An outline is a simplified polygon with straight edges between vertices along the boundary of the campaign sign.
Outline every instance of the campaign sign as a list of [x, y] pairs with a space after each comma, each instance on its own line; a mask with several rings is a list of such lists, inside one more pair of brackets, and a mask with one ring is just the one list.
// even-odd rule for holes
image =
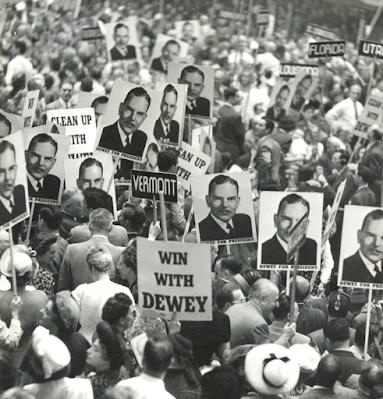
[[371, 126], [376, 124], [380, 125], [382, 122], [382, 97], [375, 95], [370, 95], [367, 100], [364, 108], [357, 122], [355, 127], [352, 132], [355, 135], [362, 138], [367, 138], [367, 131]]
[[32, 127], [36, 109], [38, 101], [38, 99], [40, 91], [38, 90], [33, 90], [27, 92], [25, 99], [22, 115], [24, 119], [24, 123], [23, 127], [25, 128]]
[[309, 24], [306, 29], [306, 33], [315, 38], [325, 39], [333, 41], [338, 39], [337, 35], [331, 30], [314, 24]]
[[81, 31], [80, 36], [82, 41], [89, 41], [93, 40], [102, 39], [104, 38], [104, 36], [99, 27], [97, 26], [93, 27], [84, 27]]
[[305, 243], [308, 224], [308, 212], [306, 212], [298, 222], [290, 229], [288, 238], [287, 257], [287, 261], [288, 263], [302, 245]]
[[257, 18], [256, 22], [257, 26], [263, 26], [268, 25], [269, 19], [269, 10], [259, 10], [257, 14]]
[[93, 108], [78, 108], [74, 109], [61, 109], [51, 110], [47, 112], [47, 120], [65, 127], [65, 135], [72, 137], [68, 155], [69, 159], [85, 157], [92, 155], [95, 147], [96, 132], [95, 113]]
[[228, 10], [219, 10], [219, 18], [223, 18], [229, 20], [237, 21], [241, 21], [245, 22], [247, 20], [247, 16], [244, 14], [243, 14]]
[[210, 246], [206, 245], [172, 242], [151, 241], [138, 237], [137, 242], [137, 266], [138, 273], [137, 280], [138, 284], [139, 308], [142, 316], [153, 317], [161, 317], [169, 319], [176, 311], [178, 320], [193, 321], [208, 321], [212, 319], [211, 261]]
[[160, 201], [159, 192], [163, 192], [165, 202], [170, 202], [177, 203], [177, 174], [151, 172], [139, 170], [132, 170], [132, 196], [135, 198], [144, 198], [153, 200], [153, 197]]
[[344, 56], [346, 47], [346, 43], [343, 39], [343, 41], [339, 41], [319, 42], [309, 43], [309, 51], [308, 58], [329, 57], [340, 56]]
[[318, 77], [319, 75], [319, 65], [309, 64], [285, 63], [281, 63], [280, 66], [280, 77], [283, 78], [291, 78], [295, 77], [298, 73], [302, 71], [306, 74], [309, 74], [313, 76]]
[[373, 58], [374, 57], [378, 58], [383, 59], [383, 44], [375, 42], [360, 40], [359, 42], [359, 46], [358, 53], [359, 55]]

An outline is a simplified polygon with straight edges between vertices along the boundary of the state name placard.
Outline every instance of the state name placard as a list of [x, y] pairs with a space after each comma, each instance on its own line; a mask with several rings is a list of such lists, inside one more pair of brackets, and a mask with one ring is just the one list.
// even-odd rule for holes
[[358, 53], [359, 55], [373, 58], [375, 57], [381, 59], [383, 59], [383, 44], [381, 43], [374, 42], [362, 40], [360, 40], [359, 43]]
[[239, 13], [233, 11], [227, 10], [219, 10], [219, 18], [223, 18], [228, 20], [239, 21], [245, 22], [247, 20], [247, 16], [245, 14]]
[[382, 97], [375, 95], [370, 95], [367, 100], [364, 108], [362, 113], [358, 119], [357, 123], [352, 132], [355, 135], [362, 138], [367, 138], [367, 132], [370, 127], [375, 124], [381, 125], [382, 121], [382, 114], [383, 102]]
[[257, 26], [267, 26], [269, 21], [269, 10], [259, 10], [257, 14], [257, 17], [256, 22]]
[[132, 170], [131, 178], [132, 184], [132, 196], [135, 198], [144, 198], [153, 200], [153, 197], [160, 201], [159, 192], [164, 192], [164, 201], [167, 202], [177, 203], [177, 175], [169, 173], [161, 173], [138, 170]]
[[346, 43], [343, 39], [343, 41], [318, 42], [313, 43], [309, 43], [309, 49], [308, 58], [329, 57], [340, 56], [344, 56], [346, 47]]
[[98, 26], [95, 27], [86, 27], [82, 28], [80, 35], [81, 35], [81, 40], [84, 41], [88, 41], [102, 39], [105, 37]]
[[336, 34], [332, 30], [313, 24], [309, 24], [306, 29], [306, 33], [315, 38], [325, 39], [330, 40], [337, 40], [338, 38]]
[[58, 125], [65, 127], [65, 135], [72, 137], [68, 155], [69, 159], [72, 159], [91, 156], [93, 153], [95, 147], [96, 133], [95, 114], [93, 108], [78, 108], [74, 109], [63, 109], [51, 110], [47, 112], [47, 120]]
[[137, 241], [138, 291], [140, 312], [142, 316], [153, 317], [161, 317], [169, 319], [175, 311], [178, 320], [193, 321], [212, 321], [212, 302], [210, 245], [184, 244], [176, 242], [149, 241], [143, 238], [138, 237]]
[[319, 75], [319, 66], [314, 64], [307, 64], [287, 63], [281, 63], [280, 66], [280, 77], [283, 78], [290, 78], [295, 77], [298, 73], [302, 71], [306, 74], [309, 74], [313, 76], [318, 77]]

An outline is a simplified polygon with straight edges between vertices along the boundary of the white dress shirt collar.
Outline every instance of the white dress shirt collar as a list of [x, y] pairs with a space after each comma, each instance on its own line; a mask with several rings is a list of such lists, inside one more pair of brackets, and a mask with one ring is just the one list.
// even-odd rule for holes
[[35, 191], [39, 191], [37, 185], [39, 181], [42, 188], [44, 185], [44, 178], [39, 179], [41, 180], [36, 180], [28, 171], [27, 174], [29, 181], [35, 190]]
[[227, 224], [229, 224], [233, 229], [234, 227], [232, 221], [233, 220], [227, 221], [229, 222], [224, 222], [215, 217], [211, 212], [210, 214], [213, 219], [225, 232], [229, 234], [230, 232], [231, 231], [227, 228]]
[[[167, 127], [163, 121], [161, 117], [160, 116], [160, 121], [162, 126], [165, 137], [167, 137], [168, 134]], [[170, 130], [170, 127], [168, 124], [169, 128]]]
[[288, 245], [288, 244], [281, 239], [277, 233], [276, 236], [280, 244], [286, 253], [287, 253]]
[[9, 199], [8, 199], [2, 196], [0, 196], [0, 200], [1, 202], [7, 210], [8, 212], [12, 214], [12, 208], [10, 204], [13, 203], [13, 207], [15, 205], [13, 193]]
[[[120, 125], [120, 124], [119, 120], [117, 124], [118, 128], [119, 134], [121, 140], [122, 146], [123, 144], [124, 148], [127, 143], [126, 144], [126, 139], [128, 136], [123, 130]], [[129, 136], [129, 142], [131, 143], [132, 136], [132, 132]]]
[[371, 274], [371, 275], [375, 277], [377, 273], [376, 272], [374, 269], [376, 264], [377, 267], [378, 265], [379, 270], [382, 271], [381, 262], [382, 261], [376, 262], [378, 263], [373, 263], [364, 256], [360, 250], [359, 249], [359, 254], [363, 262]]

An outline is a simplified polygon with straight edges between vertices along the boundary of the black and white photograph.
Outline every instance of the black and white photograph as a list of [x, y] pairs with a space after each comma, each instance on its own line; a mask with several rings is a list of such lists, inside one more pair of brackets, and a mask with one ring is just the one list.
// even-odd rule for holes
[[214, 173], [214, 164], [216, 148], [216, 143], [213, 138], [212, 124], [207, 125], [195, 128], [192, 132], [192, 146], [210, 157], [211, 157], [211, 162], [207, 172]]
[[274, 87], [272, 91], [270, 96], [270, 100], [266, 114], [266, 118], [271, 120], [277, 122], [286, 114], [290, 107], [290, 105], [294, 95], [294, 90], [291, 84], [289, 84], [284, 81], [279, 81]]
[[176, 38], [186, 43], [193, 45], [199, 37], [200, 35], [200, 25], [199, 20], [187, 20], [183, 21], [175, 21]]
[[319, 80], [319, 78], [313, 75], [302, 70], [296, 75], [294, 79], [289, 82], [293, 90], [294, 94], [291, 103], [290, 108], [298, 112], [300, 112], [306, 101], [308, 101], [317, 87]]
[[211, 118], [213, 110], [214, 86], [214, 69], [207, 67], [174, 63], [170, 63], [168, 70], [168, 81], [171, 83], [187, 84], [187, 97], [186, 102], [185, 115], [194, 118]]
[[159, 116], [155, 123], [153, 135], [158, 142], [164, 145], [176, 146], [180, 147], [182, 142], [184, 126], [185, 105], [187, 92], [185, 85], [166, 83], [168, 82], [160, 82], [156, 82], [155, 90], [162, 93], [162, 98], [159, 110], [160, 112]]
[[0, 228], [5, 229], [14, 225], [22, 220], [26, 219], [29, 215], [28, 190], [27, 185], [24, 148], [22, 134], [23, 133], [19, 132], [0, 139]]
[[89, 188], [93, 188], [100, 189], [107, 192], [107, 196], [108, 210], [115, 215], [117, 210], [116, 203], [115, 187], [113, 183], [113, 160], [111, 155], [96, 150], [93, 155], [89, 157], [71, 160], [66, 160], [64, 163], [65, 175], [65, 184], [67, 188], [77, 188], [83, 191]]
[[258, 252], [258, 259], [257, 266], [258, 270], [286, 269], [288, 265], [293, 265], [294, 258], [287, 262], [287, 255], [289, 232], [292, 227], [308, 212], [308, 225], [306, 233], [306, 240], [299, 251], [298, 270], [315, 270], [320, 267], [322, 222], [323, 193], [306, 193], [296, 192], [292, 193], [282, 192], [274, 192], [262, 191], [260, 197], [259, 229]]
[[342, 286], [364, 288], [383, 289], [383, 271], [382, 267], [383, 253], [383, 209], [374, 207], [346, 205], [344, 212], [338, 280], [338, 284]]
[[175, 62], [175, 57], [186, 57], [189, 49], [189, 44], [166, 35], [159, 34], [156, 41], [155, 45], [153, 49], [151, 60], [149, 63], [149, 69], [157, 73], [165, 74], [166, 75], [168, 71], [168, 67], [170, 63]]
[[96, 128], [101, 124], [104, 113], [105, 113], [109, 98], [105, 95], [102, 95], [94, 93], [80, 91], [78, 95], [77, 108], [93, 108], [95, 113]]
[[70, 144], [70, 137], [52, 133], [30, 133], [24, 136], [25, 158], [27, 179], [28, 185], [29, 201], [33, 201], [37, 203], [59, 204], [64, 186], [64, 162], [68, 157], [68, 151]]
[[9, 113], [4, 111], [0, 109], [0, 138], [3, 138], [12, 133], [14, 133], [23, 129], [23, 117], [19, 115]]
[[109, 61], [113, 62], [117, 61], [136, 60], [139, 56], [139, 44], [137, 36], [136, 26], [130, 21], [124, 20], [120, 20], [114, 23], [105, 24], [106, 40]]
[[226, 173], [191, 177], [191, 186], [197, 233], [198, 242], [219, 244], [252, 242], [257, 241], [253, 206], [251, 198], [251, 190], [250, 175], [247, 171], [238, 173]]

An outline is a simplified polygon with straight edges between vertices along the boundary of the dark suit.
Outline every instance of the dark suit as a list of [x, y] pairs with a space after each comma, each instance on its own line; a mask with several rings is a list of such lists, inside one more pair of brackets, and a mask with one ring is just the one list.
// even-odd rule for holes
[[273, 132], [268, 136], [271, 138], [280, 145], [280, 147], [283, 153], [286, 154], [288, 153], [292, 142], [292, 139], [289, 133], [288, 133], [282, 129], [278, 128], [277, 128], [273, 130]]
[[153, 59], [150, 68], [151, 70], [163, 73], [166, 73], [167, 71], [167, 69], [165, 69], [163, 64], [161, 61], [161, 57], [158, 57]]
[[178, 122], [172, 120], [169, 125], [169, 129], [170, 131], [168, 135], [166, 136], [164, 131], [160, 119], [157, 119], [155, 123], [154, 130], [154, 136], [158, 141], [162, 141], [162, 139], [168, 139], [170, 143], [178, 144], [179, 142], [179, 127], [180, 129]]
[[251, 224], [251, 220], [249, 216], [244, 214], [236, 214], [231, 220], [234, 227], [229, 234], [225, 232], [214, 220], [210, 213], [206, 218], [199, 223], [199, 228], [201, 241], [207, 241], [224, 240], [240, 238], [246, 238], [253, 237], [252, 229]]
[[136, 131], [130, 135], [130, 141], [129, 145], [124, 145], [121, 141], [117, 125], [118, 121], [113, 124], [114, 125], [107, 126], [103, 129], [101, 137], [99, 142], [99, 146], [108, 149], [135, 156], [142, 157], [143, 153], [147, 140], [147, 135], [143, 132], [139, 130]]
[[61, 224], [59, 228], [59, 234], [62, 238], [66, 239], [70, 236], [70, 232], [72, 228], [80, 225], [80, 223], [75, 220], [72, 216], [64, 212], [63, 213], [63, 219]]
[[343, 267], [342, 280], [347, 281], [357, 282], [376, 283], [383, 283], [383, 276], [379, 278], [377, 274], [375, 278], [372, 274], [371, 274], [365, 265], [360, 255], [358, 250], [355, 254], [345, 259], [344, 258]]
[[336, 356], [342, 365], [342, 371], [340, 376], [339, 381], [344, 385], [349, 377], [353, 374], [357, 374], [360, 375], [362, 370], [362, 366], [365, 362], [362, 360], [355, 357], [353, 353], [347, 350], [341, 349], [337, 349], [331, 353]]
[[124, 60], [135, 59], [137, 58], [135, 46], [131, 45], [128, 45], [127, 48], [127, 54], [124, 56], [119, 52], [115, 46], [110, 50], [111, 60], [114, 61]]
[[49, 199], [58, 200], [61, 181], [57, 176], [48, 174], [44, 179], [43, 187], [38, 191], [36, 191], [30, 182], [28, 177], [28, 189], [29, 197], [38, 198], [42, 198]]
[[[293, 257], [288, 263], [287, 260], [287, 255], [285, 251], [279, 242], [275, 233], [275, 235], [272, 238], [262, 244], [262, 255], [261, 264], [275, 264], [279, 265], [284, 264], [288, 264], [292, 265], [294, 261]], [[300, 248], [299, 255], [299, 265], [316, 265], [317, 253], [317, 243], [313, 240], [307, 237], [304, 245]]]
[[291, 104], [291, 108], [297, 111], [300, 111], [305, 102], [306, 101], [304, 97], [294, 97]]
[[0, 226], [1, 226], [9, 222], [25, 212], [26, 212], [25, 194], [25, 190], [22, 185], [18, 185], [14, 187], [13, 195], [14, 199], [14, 206], [11, 213], [7, 210], [0, 200]]
[[276, 111], [274, 106], [273, 106], [269, 108], [266, 113], [266, 118], [277, 122], [286, 114], [286, 110], [283, 108], [280, 109], [278, 116], [276, 116]]
[[297, 332], [304, 335], [307, 335], [315, 331], [324, 327], [327, 320], [326, 316], [322, 310], [314, 308], [308, 308], [303, 304], [299, 304], [299, 314], [297, 320]]
[[191, 115], [200, 116], [210, 117], [210, 101], [207, 99], [202, 97], [198, 97], [195, 101], [196, 102], [196, 106], [192, 109], [189, 108], [187, 104], [186, 103], [186, 108], [185, 112], [187, 115]]
[[356, 191], [356, 192], [351, 199], [351, 205], [368, 206], [372, 207], [376, 205], [376, 197], [372, 190], [371, 191], [368, 187], [364, 187], [360, 189]]

